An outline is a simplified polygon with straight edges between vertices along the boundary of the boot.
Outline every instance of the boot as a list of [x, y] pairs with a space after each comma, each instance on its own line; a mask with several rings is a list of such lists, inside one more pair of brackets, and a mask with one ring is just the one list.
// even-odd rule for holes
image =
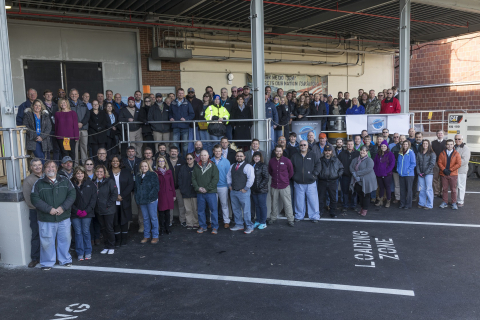
[[128, 236], [128, 232], [122, 232], [121, 235], [121, 246], [126, 246], [127, 244]]
[[390, 206], [391, 200], [387, 200], [386, 203], [385, 208], [389, 208]]
[[361, 216], [366, 216], [367, 214], [367, 210], [362, 210], [361, 212]]
[[121, 234], [119, 233], [117, 234], [115, 234], [115, 246], [116, 248], [120, 247], [121, 238]]
[[382, 198], [378, 201], [379, 202], [374, 205], [378, 207], [383, 206], [383, 198]]

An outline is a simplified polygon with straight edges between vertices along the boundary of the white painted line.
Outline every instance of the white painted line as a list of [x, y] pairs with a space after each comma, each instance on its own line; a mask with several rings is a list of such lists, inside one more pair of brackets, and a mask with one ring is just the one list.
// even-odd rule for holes
[[464, 193], [471, 194], [479, 194], [480, 192], [467, 191]]
[[[396, 224], [400, 224], [421, 225], [444, 226], [467, 227], [476, 228], [480, 228], [480, 225], [474, 224], [463, 224], [447, 223], [425, 222], [407, 221], [373, 220], [365, 220], [349, 219], [345, 219], [339, 218], [337, 219], [321, 218], [320, 222], [321, 221], [345, 222], [352, 222], [369, 223], [373, 223]], [[278, 217], [278, 219], [288, 219], [285, 217]], [[307, 218], [304, 220], [308, 220]]]
[[275, 285], [307, 288], [324, 289], [338, 290], [359, 292], [374, 293], [408, 296], [415, 296], [414, 291], [410, 290], [395, 289], [372, 287], [335, 284], [297, 281], [273, 279], [244, 277], [228, 276], [203, 274], [176, 272], [121, 268], [99, 267], [79, 266], [75, 265], [71, 267], [55, 267], [58, 269], [68, 269], [88, 271], [107, 272], [113, 273], [136, 274], [186, 278], [193, 279], [212, 280], [238, 282], [260, 284]]

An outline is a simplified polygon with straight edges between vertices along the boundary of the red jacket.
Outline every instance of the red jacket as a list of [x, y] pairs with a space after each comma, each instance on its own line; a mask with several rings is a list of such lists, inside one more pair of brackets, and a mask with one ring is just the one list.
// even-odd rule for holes
[[395, 98], [392, 98], [392, 100], [388, 102], [387, 103], [387, 99], [384, 99], [381, 103], [381, 114], [386, 114], [399, 113], [401, 112], [401, 108], [399, 100]]
[[158, 205], [158, 210], [161, 211], [169, 210], [174, 208], [174, 199], [176, 195], [173, 179], [173, 175], [171, 170], [167, 170], [164, 176], [158, 171], [156, 172], [158, 176], [159, 182]]

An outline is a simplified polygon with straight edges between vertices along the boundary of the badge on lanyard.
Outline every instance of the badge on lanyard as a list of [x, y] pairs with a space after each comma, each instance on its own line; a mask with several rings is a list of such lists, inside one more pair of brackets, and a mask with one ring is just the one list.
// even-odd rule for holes
[[70, 142], [70, 138], [64, 138], [63, 143], [64, 150], [69, 151], [71, 151]]

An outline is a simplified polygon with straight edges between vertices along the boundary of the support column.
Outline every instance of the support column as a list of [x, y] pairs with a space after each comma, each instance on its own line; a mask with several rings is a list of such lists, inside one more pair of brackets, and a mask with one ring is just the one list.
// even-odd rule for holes
[[401, 109], [402, 113], [409, 113], [409, 97], [410, 75], [410, 21], [411, 11], [410, 0], [400, 0], [400, 33], [399, 56], [399, 98], [401, 105]]
[[[253, 96], [253, 114], [255, 119], [265, 119], [265, 105], [264, 100], [265, 80], [264, 57], [264, 15], [263, 0], [251, 0], [251, 37], [252, 59], [252, 78], [253, 82], [252, 86]], [[255, 125], [255, 137], [259, 139], [259, 140], [266, 139], [267, 135], [265, 122], [257, 122]], [[261, 150], [268, 150], [266, 143], [261, 143]]]

